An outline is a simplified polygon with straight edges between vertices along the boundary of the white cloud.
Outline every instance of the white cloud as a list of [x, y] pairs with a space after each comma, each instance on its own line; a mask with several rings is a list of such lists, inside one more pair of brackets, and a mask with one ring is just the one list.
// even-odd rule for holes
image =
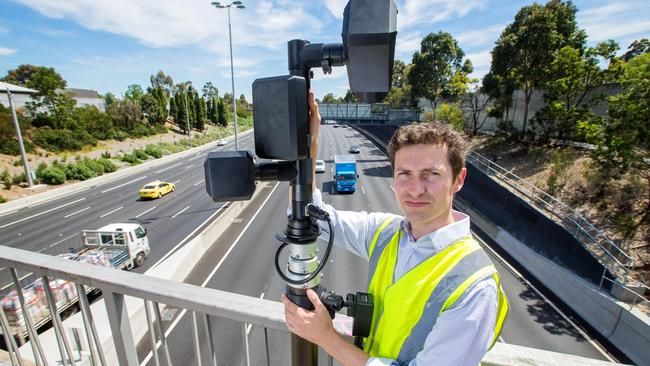
[[16, 49], [12, 49], [3, 47], [0, 47], [0, 56], [6, 56], [14, 54], [17, 50]]
[[421, 42], [423, 37], [418, 33], [402, 33], [398, 32], [396, 43], [396, 54], [402, 56], [407, 62], [411, 62], [412, 54], [415, 52], [420, 50]]
[[[226, 9], [217, 9], [204, 0], [169, 0], [162, 2], [155, 0], [141, 0], [137, 1], [125, 0], [16, 0], [46, 16], [53, 18], [68, 18], [88, 29], [108, 32], [133, 38], [150, 47], [157, 48], [187, 46], [195, 44], [204, 49], [223, 55], [228, 55], [228, 19]], [[285, 47], [287, 40], [305, 32], [319, 31], [323, 24], [305, 10], [305, 4], [278, 0], [264, 0], [256, 3], [252, 0], [245, 1], [247, 9], [231, 9], [233, 45], [270, 49]]]
[[325, 0], [325, 4], [327, 8], [333, 16], [339, 19], [343, 19], [343, 11], [348, 2], [348, 0]]
[[432, 24], [455, 17], [462, 17], [474, 9], [482, 9], [487, 5], [487, 1], [483, 0], [466, 0], [462, 1], [454, 0], [404, 0], [404, 2], [398, 5], [398, 27], [404, 29], [416, 25], [420, 26], [423, 25]]
[[467, 59], [471, 60], [474, 70], [469, 76], [472, 78], [482, 79], [483, 76], [489, 71], [491, 63], [491, 50], [485, 50], [465, 55]]
[[[255, 76], [259, 74], [257, 71], [247, 70], [239, 70], [234, 72], [234, 77], [237, 78], [246, 78]], [[221, 76], [225, 78], [231, 78], [231, 74], [230, 71], [225, 72], [225, 71], [221, 73]]]
[[344, 77], [347, 78], [347, 66], [340, 66], [338, 67], [333, 67], [331, 74], [324, 74], [321, 68], [316, 68], [312, 69], [314, 73], [314, 81], [326, 80], [335, 79], [339, 79]]
[[497, 24], [481, 29], [461, 32], [455, 35], [455, 39], [460, 43], [461, 47], [466, 47], [485, 46], [489, 44], [493, 44], [498, 38], [501, 33], [506, 26], [503, 24]]
[[9, 30], [8, 28], [3, 28], [5, 27], [0, 26], [0, 34], [6, 34], [10, 31]]
[[[236, 67], [250, 67], [255, 65], [261, 62], [263, 60], [257, 59], [237, 57], [233, 57], [233, 65], [236, 69]], [[224, 57], [217, 60], [216, 65], [218, 67], [225, 67], [230, 68], [231, 63], [229, 57]]]
[[[646, 35], [650, 32], [650, 22], [645, 15], [650, 13], [650, 4], [646, 1], [642, 2], [636, 1], [619, 1], [606, 5], [582, 10], [577, 13], [578, 25], [586, 30], [588, 35], [588, 39], [595, 42], [626, 37]], [[620, 45], [625, 48], [628, 45]]]
[[74, 36], [77, 34], [75, 32], [62, 30], [51, 28], [42, 28], [40, 29], [35, 29], [35, 31], [48, 36], [53, 37], [69, 37]]

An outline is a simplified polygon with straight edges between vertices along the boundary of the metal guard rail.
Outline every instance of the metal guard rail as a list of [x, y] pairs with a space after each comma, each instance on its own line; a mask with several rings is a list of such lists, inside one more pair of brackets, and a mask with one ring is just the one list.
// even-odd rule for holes
[[[591, 253], [612, 273], [621, 277], [624, 282], [643, 288], [647, 291], [650, 287], [630, 277], [628, 267], [634, 264], [635, 260], [598, 229], [582, 215], [572, 208], [531, 183], [492, 161], [479, 153], [473, 151], [468, 154], [466, 161], [488, 175], [505, 183], [529, 199], [531, 203], [551, 213], [558, 218], [561, 222], [578, 241], [581, 245]], [[638, 297], [643, 302], [650, 301], [624, 284], [619, 284], [634, 295], [636, 304]], [[606, 254], [605, 258], [595, 254], [592, 245], [596, 246]], [[609, 281], [604, 272], [600, 283], [601, 287], [605, 280]]]
[[[70, 281], [74, 283], [81, 294], [80, 303], [85, 335], [90, 349], [89, 356], [93, 365], [106, 365], [111, 355], [120, 365], [139, 366], [136, 350], [138, 340], [134, 339], [130, 322], [138, 319], [129, 318], [125, 300], [126, 295], [144, 301], [150, 345], [156, 345], [153, 353], [155, 365], [160, 365], [159, 352], [166, 358], [167, 365], [171, 365], [168, 344], [162, 325], [160, 306], [172, 306], [191, 311], [193, 316], [192, 335], [195, 356], [199, 353], [199, 335], [197, 331], [197, 318], [203, 318], [212, 365], [216, 365], [215, 342], [211, 335], [210, 326], [213, 317], [226, 318], [242, 323], [242, 340], [245, 344], [245, 362], [250, 365], [247, 326], [263, 327], [265, 334], [266, 365], [269, 365], [269, 343], [265, 333], [267, 329], [276, 330], [288, 335], [281, 303], [192, 285], [115, 269], [87, 264], [4, 246], [0, 246], [0, 264], [11, 272], [16, 287], [21, 286], [16, 275], [19, 270], [32, 273], [37, 277], [44, 278], [48, 307], [53, 316], [53, 325], [57, 341], [55, 345], [44, 345], [58, 348], [60, 359], [45, 359], [42, 345], [31, 324], [29, 312], [24, 317], [29, 330], [36, 365], [58, 364], [75, 365], [75, 360], [56, 306], [56, 302], [47, 283], [50, 278]], [[498, 343], [486, 356], [480, 364], [486, 366], [524, 365], [548, 366], [562, 364], [580, 366], [615, 365], [612, 363], [502, 343]], [[114, 345], [114, 352], [110, 355], [104, 352], [83, 287], [94, 287], [102, 290]], [[4, 310], [0, 307], [0, 319], [13, 366], [25, 364], [14, 342], [7, 339], [7, 321]], [[22, 291], [17, 291], [23, 310], [25, 303]]]

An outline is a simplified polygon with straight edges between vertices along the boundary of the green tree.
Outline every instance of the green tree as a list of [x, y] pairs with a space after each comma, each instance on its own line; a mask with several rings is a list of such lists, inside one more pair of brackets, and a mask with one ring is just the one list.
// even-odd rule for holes
[[156, 75], [151, 75], [150, 78], [151, 88], [154, 89], [159, 88], [164, 92], [165, 98], [165, 102], [171, 96], [174, 85], [173, 80], [171, 76], [167, 75], [160, 69]]
[[549, 78], [547, 70], [548, 65], [552, 62], [555, 52], [565, 46], [569, 46], [582, 52], [585, 43], [586, 33], [578, 28], [575, 17], [577, 9], [570, 1], [552, 0], [543, 5], [535, 4], [521, 8], [516, 15], [513, 23], [509, 24], [501, 34], [492, 53], [492, 62], [490, 71], [486, 90], [490, 92], [492, 97], [499, 97], [500, 108], [510, 108], [512, 95], [517, 88], [524, 93], [524, 113], [521, 133], [524, 137], [527, 131], [528, 113], [529, 104], [534, 92], [544, 87]]
[[217, 88], [211, 83], [213, 82], [207, 82], [202, 89], [203, 97], [209, 99], [207, 100], [211, 100], [219, 97], [219, 92]]
[[[617, 80], [620, 72], [619, 61], [615, 59], [615, 54], [618, 49], [616, 42], [610, 40], [589, 48], [584, 52], [570, 46], [566, 46], [555, 52], [553, 60], [546, 69], [550, 79], [546, 82], [544, 98], [547, 106], [538, 111], [533, 122], [536, 128], [536, 136], [544, 141], [549, 138], [556, 138], [562, 140], [570, 140], [579, 139], [578, 132], [578, 124], [594, 117], [591, 107], [605, 98], [602, 94], [592, 93], [596, 88]], [[600, 64], [608, 64], [607, 68], [601, 68]]]
[[170, 110], [169, 114], [174, 118], [176, 124], [177, 122], [178, 124], [177, 118], [177, 114], [178, 112], [176, 103], [176, 99], [177, 98], [174, 97], [170, 98]]
[[420, 51], [415, 53], [412, 60], [413, 65], [408, 75], [408, 81], [411, 86], [411, 91], [413, 99], [425, 98], [430, 101], [434, 119], [438, 101], [444, 96], [453, 95], [452, 86], [451, 88], [453, 76], [457, 70], [461, 69], [464, 53], [452, 35], [446, 32], [439, 32], [437, 33], [431, 33], [424, 38], [421, 43]]
[[628, 48], [628, 50], [620, 57], [624, 61], [628, 61], [637, 56], [644, 54], [650, 53], [650, 40], [645, 38], [641, 38], [643, 39], [633, 41]]
[[[163, 124], [166, 117], [167, 113], [166, 109], [161, 106], [159, 98], [160, 96], [159, 94], [157, 98], [155, 93], [149, 92], [142, 97], [141, 101], [141, 105], [142, 111], [146, 118], [149, 125], [156, 125]], [[161, 91], [160, 87], [153, 90]]]
[[14, 85], [25, 86], [28, 79], [30, 79], [31, 75], [38, 71], [40, 67], [29, 64], [23, 64], [14, 69], [8, 71], [6, 76], [1, 79], [1, 80]]
[[219, 99], [215, 97], [211, 101], [210, 106], [209, 113], [208, 113], [210, 121], [215, 125], [219, 123], [219, 108], [218, 104], [220, 103]]
[[396, 59], [393, 68], [393, 76], [391, 88], [385, 100], [385, 102], [389, 104], [390, 108], [394, 108], [398, 109], [403, 108], [417, 108], [417, 101], [412, 96], [411, 87], [408, 81], [408, 74], [412, 68], [412, 64], [405, 65], [402, 61]]
[[144, 96], [144, 91], [140, 85], [136, 84], [132, 84], [127, 87], [127, 90], [124, 95], [124, 98], [130, 100], [139, 104]]
[[339, 103], [339, 100], [335, 97], [333, 93], [328, 93], [323, 97], [322, 102], [324, 104], [335, 104]]
[[218, 122], [221, 126], [226, 127], [228, 122], [227, 119], [225, 104], [223, 100], [223, 99], [218, 101]]
[[358, 99], [357, 96], [348, 89], [344, 97], [343, 98], [343, 102], [346, 103], [358, 103]]

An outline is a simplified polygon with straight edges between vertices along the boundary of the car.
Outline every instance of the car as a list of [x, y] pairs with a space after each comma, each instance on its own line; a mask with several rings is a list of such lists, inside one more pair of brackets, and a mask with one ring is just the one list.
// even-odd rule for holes
[[318, 173], [324, 173], [325, 171], [325, 162], [322, 160], [316, 160], [315, 168], [315, 172]]
[[349, 153], [353, 153], [357, 154], [360, 153], [360, 147], [357, 145], [351, 145], [349, 148]]
[[345, 125], [341, 125], [342, 128], [346, 128], [349, 126]]
[[338, 128], [340, 126], [338, 124], [334, 124], [333, 126], [334, 128]]
[[164, 195], [174, 191], [175, 189], [175, 184], [173, 183], [158, 181], [154, 181], [144, 185], [139, 191], [139, 197], [143, 199], [148, 199], [146, 198], [154, 199], [162, 197]]
[[216, 145], [219, 146], [225, 146], [227, 144], [227, 140], [225, 139], [219, 139], [216, 141]]

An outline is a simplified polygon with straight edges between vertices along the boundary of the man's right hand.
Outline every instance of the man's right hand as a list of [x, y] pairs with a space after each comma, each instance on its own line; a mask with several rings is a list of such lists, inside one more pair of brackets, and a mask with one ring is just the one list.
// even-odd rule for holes
[[[318, 105], [315, 100], [314, 94], [310, 91], [308, 98], [309, 109], [310, 119], [310, 132], [311, 140], [312, 144], [316, 144], [318, 141], [318, 137], [320, 128], [321, 118], [318, 108]], [[312, 159], [316, 160], [316, 157], [312, 155]]]

